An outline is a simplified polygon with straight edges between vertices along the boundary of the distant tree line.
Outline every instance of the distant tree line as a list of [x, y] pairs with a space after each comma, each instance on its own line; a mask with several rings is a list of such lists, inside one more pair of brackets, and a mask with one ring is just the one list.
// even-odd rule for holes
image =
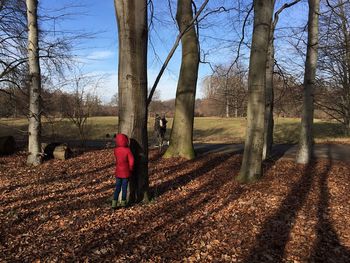
[[[78, 115], [78, 111], [85, 110], [88, 117], [97, 116], [117, 116], [118, 108], [115, 103], [103, 103], [98, 95], [89, 93], [85, 94], [82, 94], [78, 92], [69, 92], [58, 89], [53, 91], [43, 89], [41, 95], [43, 111], [43, 117], [67, 118], [72, 115]], [[27, 117], [28, 105], [28, 92], [15, 88], [7, 93], [4, 92], [0, 93], [0, 103], [3, 107], [0, 107], [0, 118], [6, 118], [10, 117], [19, 118]]]

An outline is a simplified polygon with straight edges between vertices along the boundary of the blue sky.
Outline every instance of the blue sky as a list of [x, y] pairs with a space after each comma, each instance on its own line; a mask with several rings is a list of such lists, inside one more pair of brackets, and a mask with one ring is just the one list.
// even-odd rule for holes
[[[85, 39], [74, 47], [73, 51], [77, 60], [83, 64], [82, 69], [85, 73], [104, 76], [103, 86], [97, 92], [103, 102], [109, 102], [111, 98], [117, 91], [118, 42], [117, 37], [117, 28], [113, 0], [84, 0], [79, 1], [69, 0], [52, 0], [39, 2], [44, 11], [61, 9], [65, 6], [75, 5], [67, 11], [75, 13], [55, 25], [55, 29], [59, 29], [78, 32], [95, 32], [96, 34], [93, 38]], [[217, 63], [228, 64], [233, 60], [236, 54], [236, 44], [240, 39], [240, 24], [245, 16], [238, 17], [236, 12], [224, 13], [209, 16], [201, 23], [200, 34], [202, 51], [208, 54], [207, 59], [213, 64]], [[176, 26], [170, 15], [168, 1], [162, 0], [154, 0], [154, 17], [153, 26], [150, 32], [150, 40], [148, 58], [148, 87], [152, 85], [162, 63], [165, 59], [175, 40], [177, 33]], [[158, 87], [162, 99], [175, 98], [177, 79], [181, 61], [181, 47], [179, 47], [171, 61]], [[307, 12], [305, 2], [281, 14], [280, 27], [291, 26], [299, 26], [306, 22]], [[276, 49], [281, 61], [290, 60], [291, 48], [287, 43], [287, 36], [278, 40]], [[207, 64], [200, 64], [197, 93], [197, 97], [202, 97], [201, 86], [203, 77], [212, 71]], [[233, 2], [230, 0], [211, 0], [208, 9], [212, 10]], [[247, 65], [249, 50], [243, 46], [242, 53], [242, 63]], [[173, 13], [176, 13], [176, 0], [171, 0]], [[249, 37], [251, 25], [247, 29], [247, 35], [246, 40], [249, 45]], [[280, 30], [276, 33], [282, 36], [286, 34], [285, 30]], [[202, 4], [202, 0], [196, 2], [198, 8]], [[287, 1], [277, 1], [278, 6]], [[240, 18], [240, 22], [233, 22]], [[290, 61], [285, 63], [290, 66]]]

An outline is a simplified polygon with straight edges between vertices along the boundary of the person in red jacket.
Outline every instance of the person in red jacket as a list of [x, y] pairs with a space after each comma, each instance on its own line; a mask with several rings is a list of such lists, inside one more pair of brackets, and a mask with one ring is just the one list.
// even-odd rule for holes
[[[114, 193], [114, 197], [112, 203], [112, 208], [116, 208], [117, 206], [126, 207], [127, 190], [128, 184], [128, 179], [131, 175], [134, 167], [134, 158], [132, 153], [129, 147], [129, 141], [127, 136], [123, 134], [117, 134], [115, 139], [116, 145], [114, 149], [114, 154], [116, 162], [115, 172], [116, 180], [116, 188]], [[117, 202], [121, 190], [122, 192], [122, 200], [119, 204]]]

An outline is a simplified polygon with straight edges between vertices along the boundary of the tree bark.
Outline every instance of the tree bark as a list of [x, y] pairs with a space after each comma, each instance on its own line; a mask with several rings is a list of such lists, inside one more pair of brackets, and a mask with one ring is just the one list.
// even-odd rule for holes
[[38, 29], [37, 14], [38, 0], [26, 0], [27, 9], [28, 31], [28, 50], [29, 72], [29, 123], [28, 132], [29, 136], [28, 139], [28, 152], [27, 165], [38, 165], [42, 163], [41, 146], [41, 103], [40, 99], [41, 93], [41, 78], [39, 58]]
[[[301, 0], [296, 0], [289, 3], [285, 3], [274, 15], [273, 23], [272, 21], [270, 31], [268, 51], [266, 67], [266, 87], [265, 122], [264, 142], [263, 151], [263, 161], [270, 157], [272, 149], [273, 143], [274, 117], [273, 119], [274, 97], [273, 77], [274, 69], [275, 52], [274, 47], [274, 37], [275, 29], [279, 19], [279, 15], [284, 9], [293, 6]], [[275, 0], [274, 0], [272, 5], [275, 6]]]
[[[178, 84], [177, 89], [175, 105], [175, 114], [170, 137], [170, 142], [169, 147], [164, 155], [165, 158], [174, 157], [182, 157], [188, 159], [193, 159], [195, 155], [193, 144], [193, 133], [194, 111], [196, 89], [198, 73], [199, 59], [199, 48], [197, 35], [194, 26], [191, 26], [181, 39], [182, 47], [182, 59]], [[176, 18], [180, 31], [184, 30], [189, 24], [192, 19], [193, 15], [191, 4], [191, 0], [178, 0], [178, 4]]]
[[272, 149], [273, 141], [273, 135], [274, 121], [273, 116], [274, 96], [273, 83], [274, 61], [274, 25], [272, 25], [270, 32], [269, 43], [267, 55], [266, 72], [266, 90], [265, 113], [265, 130], [264, 134], [263, 157], [263, 161], [270, 157]]
[[307, 51], [306, 57], [304, 78], [303, 99], [303, 106], [301, 122], [301, 128], [299, 142], [299, 146], [296, 161], [297, 163], [306, 164], [310, 162], [313, 155], [313, 126], [314, 104], [314, 90], [316, 73], [318, 50], [319, 5], [320, 6], [319, 0], [309, 0], [308, 36]]
[[114, 0], [118, 27], [119, 47], [118, 82], [119, 106], [119, 123], [118, 132], [126, 134], [130, 139], [130, 147], [135, 159], [135, 166], [133, 174], [130, 180], [130, 202], [138, 201], [149, 202], [148, 192], [149, 188], [148, 169], [148, 154], [147, 131], [147, 108], [146, 104], [147, 96], [147, 46], [148, 36], [147, 13], [147, 0]]
[[229, 104], [229, 99], [228, 84], [228, 80], [229, 76], [226, 76], [225, 85], [225, 106], [226, 118], [229, 118], [230, 117]]
[[262, 174], [262, 157], [264, 140], [265, 106], [266, 65], [271, 23], [273, 10], [273, 0], [254, 0], [254, 25], [251, 52], [250, 57], [248, 81], [248, 98], [247, 121], [247, 127], [244, 151], [242, 165], [237, 180], [244, 183], [257, 180]]
[[348, 27], [349, 23], [344, 8], [344, 4], [342, 0], [339, 1], [340, 9], [340, 15], [342, 31], [344, 38], [344, 46], [345, 52], [344, 57], [345, 55], [343, 66], [344, 64], [344, 73], [343, 84], [345, 95], [346, 104], [345, 115], [345, 133], [348, 137], [350, 134], [350, 32]]

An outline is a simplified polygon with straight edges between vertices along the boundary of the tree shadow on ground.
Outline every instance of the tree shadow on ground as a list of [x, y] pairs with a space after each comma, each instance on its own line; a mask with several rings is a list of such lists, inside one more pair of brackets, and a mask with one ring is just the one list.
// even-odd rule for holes
[[[152, 178], [153, 174], [161, 172], [162, 176], [166, 176], [170, 174], [175, 173], [180, 170], [186, 167], [186, 165], [191, 164], [189, 163], [194, 162], [199, 159], [198, 158], [191, 160], [189, 160], [181, 158], [172, 158], [168, 160], [177, 160], [173, 162], [170, 163], [176, 163], [174, 164], [168, 164], [165, 171], [159, 171], [157, 167], [157, 163], [162, 161], [161, 160], [163, 155], [166, 150], [166, 148], [159, 152], [157, 150], [153, 150], [157, 152], [158, 153], [153, 153], [151, 157], [149, 159], [149, 168], [148, 173], [149, 171], [149, 176]], [[180, 162], [177, 161], [181, 160], [180, 161]]]
[[[180, 195], [156, 208], [157, 216], [163, 217], [163, 221], [150, 227], [146, 227], [141, 223], [144, 221], [149, 221], [149, 217], [155, 217], [154, 213], [151, 212], [143, 215], [142, 220], [134, 218], [136, 223], [126, 222], [121, 228], [131, 228], [127, 225], [132, 225], [132, 227], [138, 234], [126, 239], [122, 244], [116, 243], [112, 252], [114, 256], [119, 256], [124, 255], [132, 256], [133, 250], [138, 248], [143, 240], [147, 240], [152, 239], [156, 248], [151, 254], [148, 250], [148, 254], [158, 255], [162, 257], [162, 260], [174, 260], [172, 251], [176, 250], [176, 258], [180, 259], [188, 252], [183, 242], [176, 242], [179, 246], [169, 248], [168, 244], [169, 240], [180, 240], [188, 237], [188, 233], [192, 233], [201, 228], [201, 225], [206, 222], [206, 218], [227, 206], [227, 204], [238, 198], [246, 190], [238, 185], [235, 189], [229, 188], [230, 192], [226, 200], [219, 205], [209, 208], [207, 213], [193, 221], [187, 224], [178, 232], [169, 231], [168, 227], [177, 222], [183, 226], [187, 216], [204, 210], [208, 204], [214, 204], [217, 197], [216, 193], [221, 191], [225, 184], [232, 182], [232, 174], [237, 172], [238, 166], [233, 169], [230, 167], [225, 167], [225, 174], [221, 174], [222, 180], [215, 180], [216, 175], [213, 171], [217, 166], [225, 164], [225, 160], [229, 157], [220, 155], [215, 158], [216, 165], [206, 169], [204, 164], [200, 169], [191, 172], [197, 173], [192, 179], [194, 180], [211, 171], [213, 173], [204, 181], [198, 180], [202, 183], [199, 187], [189, 190], [189, 194]], [[79, 255], [86, 255], [86, 251], [92, 251], [102, 246], [100, 240], [92, 238], [90, 242], [83, 245], [76, 254]], [[115, 229], [115, 231], [108, 234], [105, 238], [109, 240], [118, 235], [119, 229]], [[189, 182], [189, 172], [185, 177], [187, 179], [179, 182], [183, 185]], [[169, 183], [175, 183], [173, 180]], [[163, 249], [159, 250], [160, 246]]]
[[195, 150], [196, 156], [200, 156], [213, 153], [224, 153], [239, 154], [243, 154], [243, 151], [244, 145], [240, 144], [219, 143], [214, 143], [216, 144], [210, 143], [200, 143], [195, 145]]
[[[329, 175], [328, 173], [322, 173], [319, 180], [319, 190], [320, 188], [319, 197], [318, 210], [317, 212], [318, 222], [316, 226], [316, 232], [317, 236], [309, 262], [330, 262], [335, 263], [350, 262], [350, 250], [345, 247], [341, 244], [335, 229], [330, 219], [329, 208], [329, 203], [330, 195], [327, 183]], [[330, 165], [332, 164], [332, 160], [329, 158]]]
[[198, 129], [194, 128], [193, 133], [193, 137], [195, 140], [199, 140], [203, 138], [212, 137], [221, 137], [225, 136], [223, 134], [225, 131], [226, 130], [222, 128], [218, 128], [202, 129]]
[[[275, 214], [268, 218], [262, 228], [261, 232], [257, 235], [256, 242], [249, 254], [244, 261], [245, 263], [276, 262], [282, 262], [285, 248], [289, 238], [292, 227], [296, 220], [297, 213], [302, 207], [307, 197], [312, 185], [314, 179], [311, 174], [314, 166], [314, 162], [304, 168], [303, 174], [293, 187], [284, 200]], [[331, 167], [329, 165], [324, 173], [328, 173]]]
[[315, 122], [314, 125], [314, 134], [315, 138], [338, 137], [343, 137], [344, 135], [344, 128], [341, 123], [329, 122]]
[[[82, 192], [73, 194], [70, 192], [78, 189], [82, 190], [85, 188], [93, 188], [92, 194], [96, 195], [101, 192], [107, 191], [113, 187], [109, 184], [100, 188], [100, 180], [94, 180], [84, 184], [80, 186], [75, 185], [71, 185], [62, 189], [51, 191], [49, 192], [44, 189], [30, 195], [25, 195], [12, 200], [11, 199], [11, 203], [23, 200], [30, 200], [25, 205], [26, 209], [31, 210], [37, 210], [37, 212], [32, 215], [39, 214], [40, 210], [35, 208], [46, 206], [50, 204], [50, 212], [57, 210], [62, 210], [62, 208], [68, 206], [67, 204], [62, 204], [59, 202], [64, 202], [68, 197], [72, 197], [76, 198], [77, 203], [87, 203], [85, 202], [81, 202], [81, 198], [88, 201], [88, 195], [86, 192]], [[15, 211], [23, 206], [23, 204], [19, 204], [3, 210], [3, 213], [8, 213], [12, 211]], [[40, 197], [44, 197], [38, 201], [34, 199]], [[24, 214], [20, 217], [26, 218], [26, 214]], [[6, 204], [10, 204], [7, 201]], [[73, 205], [74, 208], [77, 205]]]
[[[184, 243], [189, 236], [196, 236], [196, 231], [198, 234], [198, 230], [203, 229], [207, 226], [209, 218], [218, 213], [222, 210], [226, 208], [232, 202], [239, 199], [241, 195], [247, 192], [247, 188], [244, 188], [238, 185], [237, 187], [232, 189], [225, 200], [220, 204], [218, 204], [207, 210], [203, 216], [198, 218], [187, 225], [178, 232], [174, 232], [170, 234], [163, 240], [156, 240], [158, 246], [163, 247], [165, 250], [154, 250], [152, 256], [156, 256], [163, 257], [167, 261], [174, 261], [172, 260], [180, 261], [189, 254], [187, 247]], [[195, 214], [199, 211], [203, 211], [206, 205], [210, 203], [215, 203], [216, 200], [215, 191], [222, 191], [223, 185], [219, 186], [214, 185], [211, 189], [207, 189], [208, 197], [199, 203], [189, 206], [185, 206], [182, 210], [173, 212], [175, 215], [173, 221], [177, 221], [181, 222], [181, 218], [185, 218], [187, 214], [188, 215]], [[176, 248], [176, 255], [174, 259], [173, 247], [167, 246], [168, 240], [176, 240], [178, 241], [173, 243], [178, 244]], [[159, 232], [161, 232], [161, 228]]]
[[[315, 167], [315, 163], [311, 163], [310, 165], [306, 166], [303, 175], [288, 194], [282, 203], [279, 209], [273, 216], [266, 220], [261, 232], [257, 237], [255, 244], [249, 255], [244, 262], [248, 263], [261, 262], [282, 262], [283, 260], [286, 245], [289, 239], [292, 227], [296, 219], [297, 213], [302, 207], [311, 189], [313, 182], [316, 178], [310, 174]], [[329, 210], [329, 192], [327, 186], [327, 179], [332, 166], [332, 160], [330, 157], [330, 149], [328, 149], [328, 162], [324, 170], [318, 176], [319, 188], [320, 190], [317, 217], [318, 215], [318, 222], [316, 228], [316, 232], [317, 236], [311, 256], [308, 262], [350, 262], [350, 251], [341, 244], [334, 228], [330, 220]]]
[[[84, 176], [95, 174], [103, 171], [113, 167], [115, 165], [112, 163], [101, 167], [99, 167], [95, 169], [84, 172], [70, 174], [65, 171], [61, 171], [58, 175], [50, 177], [46, 177], [38, 179], [39, 180], [35, 183], [38, 185], [42, 185], [53, 184], [60, 182], [64, 182], [67, 180], [73, 180], [78, 178]], [[10, 186], [3, 189], [0, 189], [0, 191], [7, 190], [11, 191], [15, 191], [16, 189], [26, 187], [32, 184], [31, 182], [27, 183], [21, 183], [13, 185]], [[36, 196], [28, 196], [26, 198], [33, 198]]]
[[[232, 156], [227, 154], [225, 155], [221, 155], [217, 156], [213, 159], [209, 158], [199, 167], [194, 167], [194, 169], [183, 175], [177, 177], [171, 180], [166, 181], [154, 186], [150, 188], [151, 195], [155, 197], [160, 196], [169, 190], [177, 189], [185, 185], [191, 181], [209, 172], [214, 169], [219, 165], [224, 162]], [[176, 173], [176, 170], [172, 169], [168, 171], [172, 173]], [[176, 168], [181, 171], [181, 165]], [[206, 157], [201, 157], [204, 158]]]
[[[280, 123], [275, 125], [274, 134], [274, 141], [282, 143], [297, 143], [299, 139], [300, 123]], [[314, 122], [314, 136], [316, 139], [331, 138], [344, 137], [344, 129], [340, 123], [320, 122]]]
[[267, 160], [268, 162], [272, 161], [276, 161], [283, 157], [284, 157], [285, 153], [293, 147], [296, 145], [294, 144], [274, 144], [272, 148], [271, 154]]

